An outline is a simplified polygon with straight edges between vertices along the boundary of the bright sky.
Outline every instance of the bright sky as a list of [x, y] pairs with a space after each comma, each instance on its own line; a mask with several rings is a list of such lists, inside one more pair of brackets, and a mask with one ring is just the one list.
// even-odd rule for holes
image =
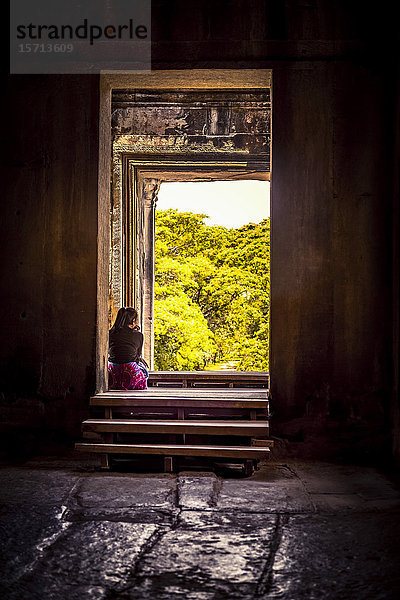
[[237, 228], [248, 223], [258, 223], [269, 217], [270, 209], [270, 183], [265, 181], [251, 180], [239, 181], [190, 182], [166, 182], [162, 183], [158, 194], [157, 209], [164, 210], [170, 208], [174, 208], [184, 212], [189, 212], [201, 213], [209, 215], [209, 219], [205, 221], [208, 225], [220, 225], [230, 228]]

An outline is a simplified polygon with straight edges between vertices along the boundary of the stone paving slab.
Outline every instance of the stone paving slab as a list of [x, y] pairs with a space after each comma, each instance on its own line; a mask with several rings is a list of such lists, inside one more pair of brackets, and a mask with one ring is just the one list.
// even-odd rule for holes
[[79, 480], [79, 475], [60, 469], [54, 470], [26, 469], [25, 468], [6, 468], [0, 469], [0, 502], [5, 503], [22, 503], [46, 505], [62, 504], [66, 502], [75, 485]]
[[381, 498], [387, 498], [398, 499], [399, 494], [390, 481], [382, 474], [371, 468], [347, 465], [336, 465], [329, 463], [293, 463], [290, 468], [302, 481], [310, 494], [357, 494], [367, 500]]
[[27, 504], [10, 504], [0, 504], [0, 572], [6, 575], [0, 583], [0, 597], [4, 597], [4, 588], [2, 595], [1, 591], [2, 585], [8, 587], [20, 578], [28, 569], [30, 564], [32, 566], [40, 559], [46, 547], [52, 545], [68, 526], [63, 519], [63, 509], [58, 506], [31, 505], [27, 511]]
[[176, 478], [172, 476], [140, 476], [128, 474], [118, 475], [96, 474], [89, 477], [82, 478], [73, 500], [71, 504], [84, 508], [96, 508], [105, 507], [117, 510], [123, 508], [154, 508], [167, 509], [176, 504]]
[[270, 578], [262, 591], [262, 597], [304, 600], [397, 600], [400, 596], [399, 544], [400, 534], [400, 523], [399, 518], [392, 520], [381, 514], [363, 514], [356, 516], [340, 514], [336, 515], [303, 515], [289, 516], [281, 527], [279, 548], [276, 554]]
[[283, 513], [290, 512], [295, 513], [310, 512], [314, 512], [314, 507], [309, 495], [306, 493], [300, 480], [295, 478], [282, 480], [279, 485], [272, 482], [265, 482], [249, 480], [243, 480], [240, 485], [235, 481], [224, 481], [218, 498], [217, 505], [219, 510], [228, 510], [244, 512], [256, 512]]
[[76, 486], [74, 495], [69, 498], [68, 509], [65, 515], [65, 519], [71, 521], [79, 521], [86, 520], [99, 521], [103, 520], [112, 521], [143, 523], [167, 523], [172, 524], [179, 510], [177, 504], [177, 478], [171, 475], [140, 476], [136, 474], [121, 474], [117, 475], [93, 473], [92, 475], [82, 477]]
[[24, 574], [19, 581], [14, 584], [7, 597], [11, 600], [51, 599], [82, 600], [86, 598], [93, 600], [105, 599], [111, 590], [114, 594], [125, 589], [134, 570], [137, 559], [145, 546], [150, 543], [157, 532], [157, 526], [107, 522], [99, 523], [88, 523], [72, 524], [62, 537], [58, 538], [52, 546], [43, 556], [42, 560]]
[[216, 504], [221, 484], [221, 480], [212, 473], [187, 473], [183, 472], [178, 475], [178, 504], [182, 509], [211, 510], [216, 508]]
[[141, 561], [136, 574], [136, 583], [129, 591], [126, 598], [139, 599], [155, 599], [159, 600], [181, 598], [238, 598], [242, 599], [253, 598], [257, 588], [258, 581], [268, 560], [274, 541], [276, 517], [271, 515], [231, 515], [206, 512], [184, 511], [179, 526], [162, 537], [157, 545]]
[[325, 512], [329, 513], [348, 512], [374, 512], [386, 510], [387, 511], [399, 511], [400, 507], [400, 502], [398, 498], [384, 498], [386, 497], [366, 499], [358, 494], [312, 494], [311, 497], [316, 512], [321, 513]]
[[371, 468], [339, 465], [335, 465], [328, 463], [293, 463], [290, 467], [291, 471], [298, 477], [309, 496], [317, 512], [357, 511], [362, 512], [385, 510], [400, 510], [400, 494], [393, 484], [382, 474]]
[[170, 508], [167, 510], [150, 508], [116, 508], [104, 508], [75, 508], [66, 510], [64, 517], [65, 520], [70, 522], [95, 521], [103, 521], [122, 522], [148, 524], [165, 524], [172, 527], [180, 511], [178, 508]]
[[210, 473], [199, 474], [181, 473], [178, 477], [179, 505], [184, 509], [188, 509], [251, 512], [268, 512], [272, 513], [281, 512], [314, 512], [315, 508], [310, 497], [301, 481], [294, 472], [282, 465], [266, 466], [264, 479], [253, 477], [246, 479], [231, 479], [223, 480]]

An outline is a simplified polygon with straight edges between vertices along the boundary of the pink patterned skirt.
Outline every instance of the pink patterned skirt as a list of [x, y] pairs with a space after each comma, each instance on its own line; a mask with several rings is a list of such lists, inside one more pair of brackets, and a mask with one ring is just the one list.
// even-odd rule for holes
[[121, 364], [108, 362], [108, 376], [109, 384], [107, 388], [117, 390], [142, 390], [147, 389], [147, 379], [145, 374], [136, 362], [124, 363]]

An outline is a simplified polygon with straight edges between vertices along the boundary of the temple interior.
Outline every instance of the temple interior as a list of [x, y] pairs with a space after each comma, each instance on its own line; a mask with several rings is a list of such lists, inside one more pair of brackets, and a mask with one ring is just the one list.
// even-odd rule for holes
[[[393, 4], [369, 9], [365, 3], [323, 0], [249, 0], [225, 1], [152, 0], [151, 71], [116, 74], [11, 74], [4, 78], [3, 163], [7, 192], [1, 204], [2, 322], [0, 405], [3, 555], [3, 598], [200, 599], [240, 598], [393, 599], [400, 591], [398, 572], [400, 426], [399, 379], [399, 243], [400, 125], [398, 25]], [[270, 340], [268, 381], [270, 456], [245, 474], [198, 464], [146, 461], [106, 471], [98, 453], [75, 451], [82, 438], [82, 423], [92, 416], [90, 398], [107, 393], [108, 321], [120, 306], [140, 302], [148, 363], [152, 361], [153, 249], [154, 204], [161, 181], [215, 180], [229, 178], [271, 180], [271, 263]], [[139, 205], [132, 201], [132, 180], [137, 184]]]

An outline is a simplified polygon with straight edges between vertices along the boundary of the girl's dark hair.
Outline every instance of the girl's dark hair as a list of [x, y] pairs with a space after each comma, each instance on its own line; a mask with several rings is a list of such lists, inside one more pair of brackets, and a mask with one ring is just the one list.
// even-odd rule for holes
[[111, 331], [118, 330], [127, 327], [135, 322], [138, 318], [138, 314], [135, 308], [129, 307], [121, 307], [118, 312], [117, 316]]

